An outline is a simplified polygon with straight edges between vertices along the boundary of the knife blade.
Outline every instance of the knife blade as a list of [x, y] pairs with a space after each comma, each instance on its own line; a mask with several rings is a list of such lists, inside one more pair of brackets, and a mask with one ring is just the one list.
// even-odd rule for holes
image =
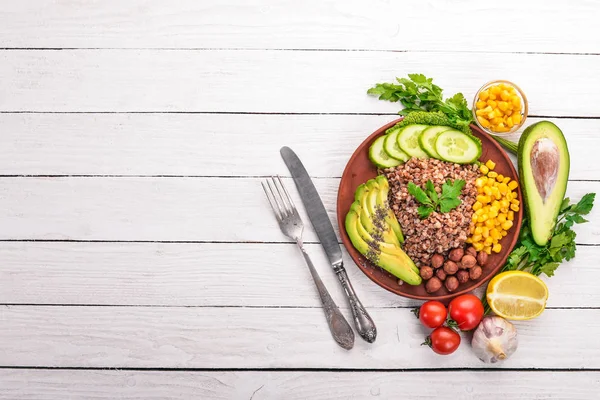
[[353, 318], [357, 331], [361, 337], [369, 343], [373, 343], [376, 339], [377, 331], [374, 323], [364, 307], [358, 299], [343, 265], [341, 248], [331, 222], [320, 197], [308, 173], [296, 153], [285, 145], [280, 151], [282, 157], [291, 174], [311, 222], [324, 249], [331, 265], [343, 288], [353, 314]]

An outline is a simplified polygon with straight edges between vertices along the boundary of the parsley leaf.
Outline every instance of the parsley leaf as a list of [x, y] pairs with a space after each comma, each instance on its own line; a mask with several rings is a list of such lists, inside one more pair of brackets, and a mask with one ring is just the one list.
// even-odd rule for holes
[[442, 89], [433, 83], [433, 78], [428, 78], [422, 74], [408, 74], [408, 78], [396, 78], [397, 84], [391, 83], [380, 83], [369, 89], [367, 93], [371, 95], [378, 96], [379, 99], [394, 102], [400, 102], [405, 108], [398, 113], [404, 116], [416, 111], [441, 111], [449, 118], [452, 123], [462, 127], [468, 127], [473, 120], [472, 114], [464, 95], [461, 93], [457, 93], [444, 101], [442, 94]]
[[439, 208], [440, 212], [447, 213], [461, 204], [461, 200], [458, 198], [465, 184], [465, 180], [448, 181], [443, 184], [440, 196], [436, 191], [432, 181], [428, 180], [425, 186], [425, 190], [422, 189], [413, 182], [409, 182], [408, 187], [408, 191], [418, 202], [422, 204], [417, 210], [418, 214], [421, 219], [427, 218], [430, 214]]

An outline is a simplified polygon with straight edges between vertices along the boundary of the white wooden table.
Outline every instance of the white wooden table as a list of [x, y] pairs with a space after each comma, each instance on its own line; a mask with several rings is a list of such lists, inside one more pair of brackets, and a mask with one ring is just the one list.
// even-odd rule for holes
[[[591, 214], [591, 223], [578, 227], [578, 256], [547, 281], [551, 293], [546, 312], [538, 319], [518, 324], [520, 350], [502, 366], [483, 365], [465, 344], [453, 356], [441, 357], [420, 346], [424, 333], [408, 309], [418, 303], [393, 295], [372, 284], [347, 257], [346, 265], [356, 290], [378, 325], [379, 337], [372, 346], [358, 338], [352, 352], [343, 351], [331, 339], [309, 274], [298, 251], [278, 230], [258, 183], [263, 175], [289, 175], [277, 152], [283, 144], [296, 149], [313, 177], [333, 221], [338, 180], [352, 151], [372, 131], [394, 118], [399, 105], [381, 102], [364, 94], [371, 85], [413, 72], [425, 73], [450, 94], [461, 90], [469, 100], [483, 82], [504, 77], [520, 84], [530, 99], [530, 123], [547, 118], [560, 125], [567, 137], [573, 158], [568, 193], [574, 199], [587, 192], [600, 192], [600, 24], [599, 1], [416, 1], [404, 6], [396, 1], [251, 0], [97, 1], [5, 0], [0, 9], [0, 399], [359, 399], [372, 398], [449, 399], [597, 399], [600, 388], [600, 205]], [[305, 236], [311, 256], [337, 303], [346, 307], [342, 293], [310, 225]]]

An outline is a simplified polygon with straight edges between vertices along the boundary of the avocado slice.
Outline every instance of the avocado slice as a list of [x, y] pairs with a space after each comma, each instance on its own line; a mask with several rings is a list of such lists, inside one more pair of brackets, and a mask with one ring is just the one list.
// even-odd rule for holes
[[356, 201], [360, 201], [364, 193], [367, 188], [367, 186], [364, 182], [363, 184], [359, 185], [356, 190], [355, 193], [355, 199]]
[[[374, 215], [377, 208], [377, 194], [378, 190], [377, 183], [373, 182], [369, 185], [367, 185], [360, 200], [361, 212], [359, 216], [362, 224], [365, 228], [372, 236], [376, 234], [377, 228], [373, 222]], [[396, 235], [385, 221], [384, 219], [381, 223], [383, 227], [381, 234], [383, 242], [393, 244], [399, 247], [400, 243]], [[371, 190], [368, 186], [372, 186]]]
[[362, 239], [357, 229], [359, 223], [360, 223], [358, 215], [352, 210], [346, 215], [345, 224], [346, 230], [353, 245], [357, 250], [372, 262], [410, 285], [417, 285], [421, 284], [422, 280], [420, 276], [415, 270], [416, 267], [411, 259], [402, 251], [403, 255], [391, 255], [375, 249]]
[[549, 121], [541, 121], [528, 127], [521, 136], [518, 146], [518, 168], [532, 236], [537, 245], [543, 246], [547, 244], [551, 237], [566, 190], [570, 167], [570, 157], [566, 141], [562, 132], [556, 125]]
[[388, 193], [389, 195], [389, 183], [387, 179], [384, 175], [380, 175], [375, 178], [375, 180], [378, 184], [380, 189], [379, 194], [378, 200], [378, 204], [388, 209], [388, 215], [386, 216], [386, 220], [398, 238], [400, 243], [404, 243], [404, 237], [402, 232], [401, 227], [395, 215], [389, 206]]
[[[379, 242], [375, 240], [362, 224], [359, 217], [357, 225], [357, 230], [360, 236], [366, 243], [384, 253], [401, 257], [407, 256], [406, 255], [401, 248], [393, 244], [383, 242]], [[350, 208], [350, 212], [354, 212], [358, 215], [361, 213], [362, 209], [359, 202], [354, 201]], [[418, 268], [413, 262], [412, 268], [416, 273], [420, 273]]]

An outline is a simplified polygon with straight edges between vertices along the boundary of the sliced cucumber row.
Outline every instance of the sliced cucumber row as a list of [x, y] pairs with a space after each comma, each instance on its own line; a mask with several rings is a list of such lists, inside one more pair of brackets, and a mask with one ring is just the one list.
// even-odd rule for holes
[[480, 140], [474, 136], [462, 132], [447, 126], [432, 126], [416, 124], [412, 124], [402, 127], [395, 127], [388, 130], [387, 134], [376, 139], [371, 146], [369, 152], [369, 158], [378, 168], [388, 168], [398, 166], [412, 157], [421, 158], [434, 158], [455, 163], [466, 164], [475, 162], [481, 155], [482, 149]]

